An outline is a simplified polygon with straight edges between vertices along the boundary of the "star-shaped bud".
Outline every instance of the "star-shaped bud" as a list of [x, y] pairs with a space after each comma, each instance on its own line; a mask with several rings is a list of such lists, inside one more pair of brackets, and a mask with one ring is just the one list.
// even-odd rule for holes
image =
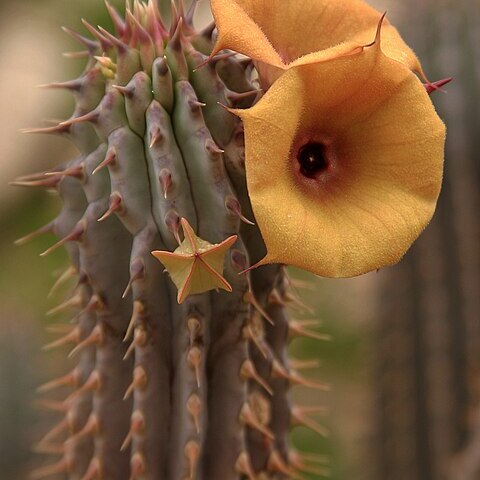
[[223, 289], [231, 293], [232, 287], [223, 276], [224, 263], [225, 255], [238, 238], [235, 234], [219, 244], [211, 244], [197, 236], [186, 219], [182, 217], [181, 222], [185, 237], [183, 242], [174, 252], [162, 251], [155, 251], [151, 253], [165, 266], [178, 290], [178, 303], [182, 303], [189, 295], [203, 293], [215, 289]]

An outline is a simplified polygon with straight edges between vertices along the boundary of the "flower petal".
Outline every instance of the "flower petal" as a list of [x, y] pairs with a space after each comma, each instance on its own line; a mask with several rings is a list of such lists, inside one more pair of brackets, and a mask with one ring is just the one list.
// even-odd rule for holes
[[[212, 8], [219, 33], [214, 53], [226, 48], [245, 54], [255, 60], [264, 86], [268, 86], [276, 80], [287, 66], [304, 55], [334, 48], [335, 49], [327, 54], [330, 58], [350, 52], [373, 41], [381, 14], [361, 0], [271, 0], [267, 2], [255, 0], [211, 0]], [[401, 38], [397, 30], [385, 19], [382, 31], [383, 50], [385, 54], [423, 75], [418, 59]]]
[[[322, 276], [339, 277], [353, 276], [396, 263], [403, 255], [429, 222], [434, 212], [442, 178], [445, 129], [437, 115], [423, 85], [408, 68], [383, 54], [379, 42], [357, 54], [319, 63], [309, 63], [292, 67], [278, 79], [257, 105], [247, 110], [235, 111], [243, 120], [245, 125], [247, 181], [254, 212], [267, 247], [267, 256], [261, 263], [280, 262], [298, 266]], [[316, 175], [305, 175], [298, 160], [305, 145], [321, 145], [327, 166]], [[323, 54], [319, 51], [318, 58], [323, 61]]]
[[241, 53], [245, 54], [253, 59], [261, 61], [273, 66], [282, 67], [283, 63], [280, 57], [262, 30], [261, 24], [257, 23], [255, 17], [251, 15], [250, 11], [255, 5], [262, 6], [262, 2], [227, 0], [211, 0], [211, 6], [212, 10], [219, 35], [212, 56], [222, 49], [229, 48]]

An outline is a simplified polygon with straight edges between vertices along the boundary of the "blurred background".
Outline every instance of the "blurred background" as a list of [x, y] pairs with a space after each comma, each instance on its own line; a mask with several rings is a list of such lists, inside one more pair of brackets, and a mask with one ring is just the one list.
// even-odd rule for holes
[[[329, 344], [304, 339], [291, 342], [292, 356], [321, 359], [321, 368], [314, 374], [333, 385], [332, 394], [295, 392], [299, 403], [328, 406], [329, 413], [318, 421], [329, 426], [331, 436], [327, 440], [302, 427], [294, 430], [291, 438], [297, 447], [306, 451], [330, 455], [333, 480], [480, 480], [480, 77], [480, 0], [375, 0], [374, 5], [387, 14], [419, 56], [430, 80], [453, 76], [455, 81], [446, 87], [448, 93], [434, 92], [433, 99], [448, 128], [446, 171], [443, 191], [434, 221], [400, 265], [353, 280], [321, 280], [293, 270], [292, 275], [310, 282], [311, 288], [302, 291], [303, 301], [311, 306], [322, 323], [321, 330], [335, 336]], [[47, 223], [59, 209], [58, 197], [7, 186], [15, 177], [54, 166], [74, 154], [69, 143], [58, 138], [18, 134], [20, 128], [41, 125], [44, 120], [68, 118], [73, 102], [66, 93], [37, 90], [34, 85], [72, 78], [82, 70], [82, 61], [64, 58], [61, 52], [78, 49], [71, 39], [60, 31], [60, 24], [82, 31], [81, 16], [93, 23], [110, 26], [102, 0], [1, 0], [0, 5], [0, 124], [0, 469], [2, 480], [24, 480], [37, 460], [31, 449], [53, 420], [34, 406], [35, 387], [67, 370], [64, 353], [41, 353], [41, 346], [48, 341], [46, 311], [54, 305], [47, 296], [57, 273], [67, 265], [66, 255], [59, 251], [44, 259], [37, 255], [53, 243], [53, 237], [42, 237], [20, 248], [13, 247], [13, 240]], [[198, 20], [203, 22], [209, 3], [204, 0]]]

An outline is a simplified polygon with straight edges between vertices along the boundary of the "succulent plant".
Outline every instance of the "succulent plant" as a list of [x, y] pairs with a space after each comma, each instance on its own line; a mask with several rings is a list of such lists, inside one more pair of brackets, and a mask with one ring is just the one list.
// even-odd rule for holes
[[[72, 264], [58, 282], [75, 275], [78, 280], [73, 295], [50, 313], [77, 308], [72, 329], [47, 348], [72, 344], [76, 365], [70, 373], [41, 387], [42, 393], [67, 384], [73, 392], [62, 402], [46, 401], [42, 404], [60, 412], [64, 419], [39, 442], [39, 450], [62, 455], [58, 462], [34, 472], [35, 479], [62, 472], [71, 479], [212, 480], [298, 478], [302, 472], [329, 473], [292, 449], [287, 438], [292, 425], [303, 424], [323, 434], [325, 429], [308, 416], [313, 410], [290, 405], [290, 388], [296, 384], [328, 391], [328, 386], [305, 378], [297, 371], [311, 364], [287, 359], [287, 343], [292, 334], [326, 339], [311, 329], [315, 322], [289, 319], [287, 305], [296, 301], [284, 264], [293, 264], [324, 276], [351, 276], [397, 262], [432, 216], [440, 186], [444, 129], [421, 82], [411, 70], [422, 73], [416, 57], [379, 13], [357, 1], [330, 2], [319, 0], [307, 8], [298, 2], [211, 1], [216, 22], [199, 32], [192, 26], [196, 0], [187, 11], [181, 2], [172, 4], [172, 23], [166, 27], [156, 1], [134, 2], [123, 18], [107, 3], [116, 30], [114, 34], [84, 22], [92, 38], [65, 29], [85, 47], [86, 69], [78, 79], [45, 87], [71, 90], [77, 103], [71, 118], [57, 125], [28, 131], [63, 135], [78, 147], [78, 157], [52, 170], [19, 179], [16, 184], [57, 189], [64, 203], [58, 218], [32, 235], [53, 231], [61, 240], [43, 254], [65, 245]], [[292, 19], [326, 6], [332, 9], [320, 22], [341, 25], [347, 11], [351, 17], [335, 34], [326, 32], [296, 52]], [[335, 35], [346, 35], [342, 44]]]

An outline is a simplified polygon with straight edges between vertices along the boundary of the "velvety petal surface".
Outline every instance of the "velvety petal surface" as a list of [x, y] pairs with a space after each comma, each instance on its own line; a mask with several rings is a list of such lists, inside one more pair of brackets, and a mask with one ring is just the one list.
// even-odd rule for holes
[[[234, 112], [243, 118], [245, 126], [247, 179], [250, 196], [257, 221], [267, 246], [268, 255], [261, 263], [279, 262], [298, 266], [322, 276], [339, 277], [353, 276], [396, 263], [428, 224], [434, 212], [442, 180], [445, 128], [438, 116], [423, 85], [408, 68], [385, 55], [378, 42], [358, 53], [324, 62], [321, 51], [299, 61], [280, 77], [255, 107]], [[304, 176], [299, 159], [301, 150], [310, 144], [322, 145], [326, 167], [313, 175]], [[321, 63], [314, 63], [316, 54]]]
[[[334, 48], [331, 52], [323, 52], [328, 57], [345, 54], [370, 43], [374, 40], [381, 14], [361, 0], [271, 0], [267, 1], [249, 0], [211, 0], [212, 8], [219, 33], [215, 53], [226, 48], [245, 54], [258, 62], [258, 68], [264, 84], [270, 85], [289, 64], [304, 55]], [[417, 57], [401, 38], [397, 30], [385, 19], [382, 31], [383, 49], [386, 55], [408, 66], [412, 70], [422, 73]]]

